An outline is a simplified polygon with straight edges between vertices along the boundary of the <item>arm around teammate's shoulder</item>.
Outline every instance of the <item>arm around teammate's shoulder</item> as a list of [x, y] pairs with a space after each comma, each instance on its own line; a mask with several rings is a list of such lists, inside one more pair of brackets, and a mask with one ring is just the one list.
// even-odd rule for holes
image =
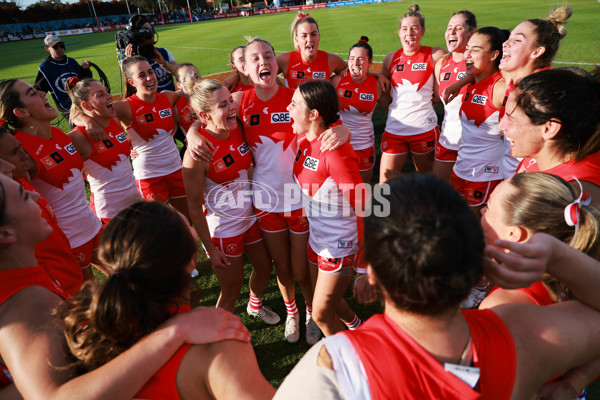
[[271, 399], [275, 393], [274, 389], [260, 372], [253, 349], [251, 344], [238, 341], [227, 340], [210, 344], [192, 346], [188, 351], [182, 361], [177, 376], [177, 386], [183, 400], [190, 399], [203, 398], [252, 400]]

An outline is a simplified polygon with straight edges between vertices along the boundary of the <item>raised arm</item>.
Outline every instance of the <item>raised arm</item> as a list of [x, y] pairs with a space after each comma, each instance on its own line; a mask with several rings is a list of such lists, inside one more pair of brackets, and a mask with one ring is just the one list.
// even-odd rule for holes
[[489, 246], [485, 250], [493, 260], [488, 259], [486, 273], [489, 279], [504, 288], [526, 287], [541, 278], [544, 272], [551, 274], [564, 283], [581, 301], [569, 301], [544, 307], [525, 304], [506, 304], [492, 308], [504, 322], [513, 336], [517, 353], [517, 373], [513, 398], [531, 398], [538, 388], [550, 378], [564, 372], [570, 368], [577, 367], [600, 357], [600, 344], [597, 339], [600, 334], [600, 296], [596, 295], [600, 282], [600, 263], [592, 258], [570, 247], [566, 244], [548, 235], [537, 233], [527, 243], [512, 243], [498, 240], [498, 245], [509, 250], [508, 252]]

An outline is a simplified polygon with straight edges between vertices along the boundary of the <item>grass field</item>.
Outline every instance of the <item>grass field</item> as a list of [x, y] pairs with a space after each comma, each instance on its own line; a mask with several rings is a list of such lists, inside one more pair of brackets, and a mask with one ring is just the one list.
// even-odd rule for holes
[[[179, 62], [193, 62], [203, 76], [229, 70], [228, 57], [230, 49], [243, 43], [243, 35], [260, 36], [270, 41], [278, 52], [289, 51], [293, 48], [288, 28], [295, 15], [290, 13], [286, 13], [170, 26], [155, 28], [160, 35], [159, 46], [168, 48]], [[348, 48], [363, 35], [368, 35], [375, 54], [375, 61], [382, 61], [385, 54], [399, 48], [400, 44], [397, 34], [398, 17], [407, 11], [407, 1], [317, 10], [310, 11], [319, 22], [322, 37], [320, 49], [346, 56]], [[419, 2], [426, 19], [427, 32], [422, 44], [434, 46], [445, 46], [443, 35], [450, 13], [462, 9], [469, 9], [477, 15], [479, 26], [494, 26], [511, 29], [525, 19], [545, 17], [550, 10], [566, 2], [553, 0], [532, 1], [512, 0], [468, 1], [446, 0], [424, 0]], [[245, 315], [248, 290], [246, 285], [236, 310], [253, 334], [252, 340], [261, 369], [269, 381], [277, 387], [308, 348], [302, 338], [298, 345], [287, 344], [283, 338], [283, 323], [271, 328]], [[554, 65], [578, 65], [588, 69], [595, 63], [600, 63], [600, 3], [595, 0], [577, 0], [568, 2], [575, 12], [567, 26], [569, 33], [562, 44]], [[113, 93], [118, 93], [120, 83], [114, 37], [115, 31], [78, 36], [64, 37], [68, 55], [80, 61], [85, 58], [99, 65], [108, 76]], [[0, 79], [19, 78], [33, 83], [40, 63], [47, 54], [43, 47], [42, 39], [0, 44]], [[199, 304], [213, 306], [220, 290], [206, 259], [200, 262], [198, 282], [201, 294]], [[265, 302], [283, 317], [285, 310], [274, 279], [266, 291]], [[350, 305], [364, 318], [379, 310], [379, 306], [360, 307], [348, 293]], [[382, 133], [386, 113], [378, 109], [375, 114], [376, 136]], [[589, 398], [600, 399], [599, 392], [596, 388]], [[301, 311], [303, 300], [298, 290], [297, 302]]]

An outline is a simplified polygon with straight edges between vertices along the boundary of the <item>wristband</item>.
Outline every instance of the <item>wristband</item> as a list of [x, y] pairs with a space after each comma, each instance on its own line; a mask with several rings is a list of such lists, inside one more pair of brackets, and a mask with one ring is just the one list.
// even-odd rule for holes
[[366, 268], [362, 268], [358, 267], [357, 266], [356, 271], [359, 274], [365, 274], [367, 273], [367, 269]]

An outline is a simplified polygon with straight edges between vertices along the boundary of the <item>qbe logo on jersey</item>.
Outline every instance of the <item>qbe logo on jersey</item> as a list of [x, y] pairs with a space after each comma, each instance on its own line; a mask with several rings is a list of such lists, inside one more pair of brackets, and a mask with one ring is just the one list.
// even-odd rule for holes
[[291, 121], [290, 117], [288, 112], [280, 112], [276, 113], [272, 113], [271, 116], [271, 123], [290, 123]]
[[481, 105], [485, 105], [487, 100], [487, 96], [480, 95], [478, 94], [474, 94], [472, 99], [471, 102], [477, 104]]
[[164, 109], [159, 111], [159, 115], [161, 118], [165, 118], [173, 116], [172, 115], [172, 110], [170, 109]]
[[303, 167], [312, 171], [317, 171], [319, 160], [315, 158], [308, 156], [305, 160], [303, 164]]
[[117, 139], [119, 143], [123, 143], [123, 142], [127, 141], [127, 137], [125, 133], [122, 132], [117, 135], [116, 134], [116, 139]]
[[373, 101], [374, 99], [374, 95], [372, 94], [364, 93], [360, 93], [360, 100], [365, 101]]
[[238, 150], [241, 155], [244, 155], [250, 150], [249, 147], [245, 141], [243, 144], [238, 147]]
[[460, 80], [466, 76], [466, 72], [459, 72], [457, 75], [456, 81], [457, 79], [457, 81]]
[[427, 68], [427, 63], [416, 63], [412, 64], [412, 71], [425, 71]]
[[71, 155], [77, 153], [77, 151], [73, 143], [71, 143], [67, 145], [63, 148]]
[[317, 72], [313, 72], [312, 75], [313, 80], [325, 80], [326, 78], [326, 74], [324, 71], [321, 71]]

